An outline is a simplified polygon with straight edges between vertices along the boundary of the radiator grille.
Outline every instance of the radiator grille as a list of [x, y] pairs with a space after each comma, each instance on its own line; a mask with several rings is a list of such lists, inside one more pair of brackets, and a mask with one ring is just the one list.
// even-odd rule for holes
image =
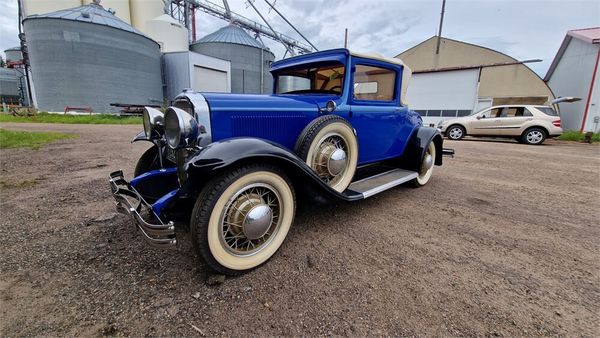
[[250, 136], [271, 139], [278, 139], [289, 135], [292, 126], [297, 126], [302, 124], [306, 116], [300, 115], [268, 114], [270, 115], [235, 115], [231, 117], [232, 131], [233, 136]]

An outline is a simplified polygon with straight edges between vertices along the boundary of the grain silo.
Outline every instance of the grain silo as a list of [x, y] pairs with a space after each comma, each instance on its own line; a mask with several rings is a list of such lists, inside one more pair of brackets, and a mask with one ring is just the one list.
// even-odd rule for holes
[[230, 24], [200, 39], [191, 45], [190, 49], [195, 52], [206, 55], [230, 61], [231, 63], [231, 93], [270, 93], [272, 90], [272, 77], [269, 71], [271, 64], [275, 58], [274, 54], [270, 51], [259, 41], [253, 38], [241, 28], [234, 25]]
[[20, 104], [20, 93], [19, 78], [17, 70], [12, 68], [6, 68], [0, 67], [0, 104], [4, 105], [5, 104], [15, 105]]
[[21, 47], [17, 46], [18, 47], [13, 47], [5, 50], [5, 56], [6, 56], [5, 60], [7, 63], [20, 61], [23, 59], [21, 49]]
[[111, 107], [109, 103], [144, 104], [155, 104], [163, 101], [159, 45], [96, 3], [50, 13], [28, 16], [23, 22], [28, 48], [36, 100], [38, 109], [49, 111], [63, 111], [66, 106], [89, 107], [98, 112], [116, 111], [115, 107]]

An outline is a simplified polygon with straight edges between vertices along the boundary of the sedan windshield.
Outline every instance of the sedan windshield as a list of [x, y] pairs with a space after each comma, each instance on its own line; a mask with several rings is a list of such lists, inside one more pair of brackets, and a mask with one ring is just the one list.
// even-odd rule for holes
[[341, 95], [345, 70], [344, 66], [340, 64], [335, 65], [317, 66], [312, 65], [305, 68], [294, 69], [290, 70], [283, 70], [275, 75], [277, 83], [276, 92], [278, 94], [328, 94]]

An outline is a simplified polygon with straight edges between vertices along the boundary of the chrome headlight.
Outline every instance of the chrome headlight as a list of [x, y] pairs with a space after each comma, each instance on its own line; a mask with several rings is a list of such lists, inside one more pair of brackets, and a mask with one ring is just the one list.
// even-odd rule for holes
[[174, 149], [182, 148], [188, 146], [192, 143], [197, 140], [199, 131], [198, 122], [193, 118], [194, 117], [183, 110], [175, 107], [170, 107], [166, 110], [164, 118], [166, 139], [169, 146]]
[[143, 122], [145, 134], [148, 139], [153, 139], [160, 138], [164, 131], [164, 114], [157, 109], [149, 107], [145, 107], [143, 114]]

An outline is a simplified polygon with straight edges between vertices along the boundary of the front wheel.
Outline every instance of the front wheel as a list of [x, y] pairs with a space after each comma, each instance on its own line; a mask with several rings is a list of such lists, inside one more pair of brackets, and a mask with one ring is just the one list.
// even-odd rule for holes
[[[161, 168], [160, 163], [158, 147], [155, 145], [145, 151], [140, 158], [137, 163], [134, 172], [134, 178], [149, 171], [156, 170]], [[163, 166], [167, 168], [176, 166], [174, 164], [163, 157]]]
[[429, 144], [426, 150], [422, 160], [421, 165], [419, 169], [419, 175], [413, 181], [414, 187], [421, 187], [428, 183], [432, 175], [435, 162], [436, 154], [436, 149], [435, 144], [432, 140]]
[[293, 188], [288, 179], [278, 168], [268, 165], [248, 165], [227, 172], [208, 183], [199, 195], [192, 213], [190, 225], [192, 237], [196, 250], [209, 267], [220, 273], [234, 275], [253, 269], [264, 263], [275, 254], [283, 242], [293, 222], [295, 211], [295, 197]]

